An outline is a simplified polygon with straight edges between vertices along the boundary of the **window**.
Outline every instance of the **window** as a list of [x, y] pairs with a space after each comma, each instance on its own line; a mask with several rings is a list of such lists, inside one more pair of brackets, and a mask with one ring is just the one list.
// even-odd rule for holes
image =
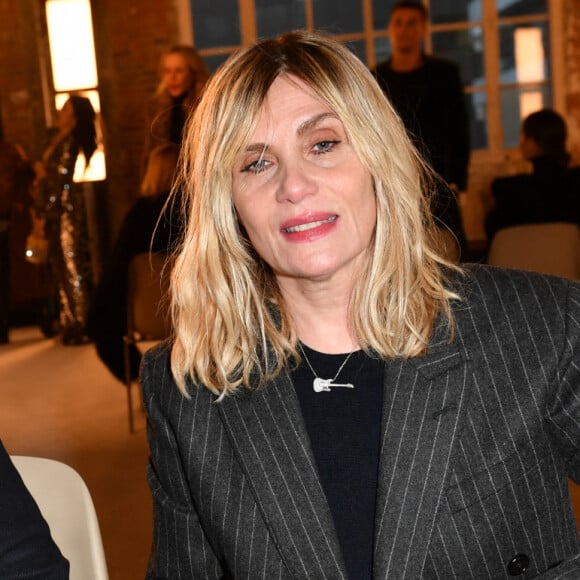
[[91, 159], [89, 167], [85, 168], [83, 156], [79, 155], [74, 177], [74, 181], [97, 181], [105, 179], [106, 174], [104, 153], [99, 119], [100, 107], [96, 61], [95, 55], [91, 9], [89, 0], [46, 0], [45, 7], [49, 44], [55, 109], [60, 109], [71, 93], [84, 96], [90, 99], [97, 116], [98, 147]]
[[[562, 13], [561, 0], [452, 0], [429, 0], [430, 28], [425, 51], [457, 61], [461, 70], [471, 122], [472, 149], [495, 152], [515, 147], [518, 141], [520, 120], [531, 111], [550, 106], [557, 108], [558, 95], [557, 68], [562, 59], [562, 49], [554, 40], [550, 24], [560, 21]], [[302, 27], [327, 31], [347, 43], [354, 52], [371, 67], [388, 57], [389, 45], [386, 29], [390, 10], [394, 0], [249, 0], [181, 0], [181, 9], [192, 24], [190, 32], [184, 31], [182, 40], [194, 43], [213, 71], [239, 46], [253, 42], [257, 38], [274, 36], [285, 30]]]

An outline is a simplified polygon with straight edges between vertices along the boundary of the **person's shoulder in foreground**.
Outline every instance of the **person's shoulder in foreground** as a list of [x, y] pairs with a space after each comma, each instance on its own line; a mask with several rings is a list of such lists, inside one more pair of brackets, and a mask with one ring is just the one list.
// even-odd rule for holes
[[0, 442], [0, 579], [5, 580], [67, 580], [69, 576], [69, 563], [63, 556], [51, 537], [49, 528], [33, 498], [23, 482], [1, 441]]

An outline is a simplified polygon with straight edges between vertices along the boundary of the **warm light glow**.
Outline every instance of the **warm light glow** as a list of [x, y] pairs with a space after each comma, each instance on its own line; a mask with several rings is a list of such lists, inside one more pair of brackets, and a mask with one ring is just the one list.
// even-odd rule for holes
[[535, 28], [526, 27], [516, 29], [514, 34], [516, 74], [518, 83], [535, 82], [544, 80], [544, 62], [545, 58], [542, 40], [542, 32], [541, 28]]
[[46, 11], [54, 87], [56, 91], [70, 91], [95, 87], [98, 85], [90, 0], [46, 0]]
[[[85, 161], [84, 156], [80, 154], [75, 165], [73, 180], [75, 182], [100, 181], [106, 179], [106, 170], [104, 148], [102, 126], [100, 112], [100, 105], [99, 94], [95, 89], [90, 91], [74, 91], [76, 95], [83, 96], [89, 98], [97, 115], [95, 120], [97, 132], [97, 141], [98, 145], [97, 149], [93, 154], [88, 168], [85, 167]], [[55, 96], [55, 103], [57, 110], [61, 109], [70, 96], [70, 93], [60, 93]]]
[[523, 119], [532, 113], [544, 108], [543, 97], [542, 92], [538, 90], [538, 91], [525, 92], [521, 93], [519, 97], [520, 113], [520, 118]]
[[[89, 90], [87, 91], [74, 91], [74, 94], [77, 95], [89, 98], [94, 109], [97, 114], [101, 112], [99, 94], [97, 90]], [[57, 110], [61, 109], [70, 96], [70, 93], [66, 92], [62, 93], [55, 94], [55, 105]]]
[[[544, 62], [545, 58], [542, 40], [542, 32], [541, 28], [536, 28], [525, 27], [516, 29], [514, 34], [516, 74], [519, 83], [544, 81]], [[539, 110], [544, 107], [542, 92], [539, 90], [522, 92], [519, 97], [520, 116], [521, 120], [531, 113]]]
[[78, 157], [75, 166], [73, 178], [73, 182], [81, 182], [100, 181], [106, 179], [106, 171], [104, 150], [101, 144], [93, 154], [90, 161], [89, 168], [85, 167], [85, 160], [84, 156], [81, 152]]

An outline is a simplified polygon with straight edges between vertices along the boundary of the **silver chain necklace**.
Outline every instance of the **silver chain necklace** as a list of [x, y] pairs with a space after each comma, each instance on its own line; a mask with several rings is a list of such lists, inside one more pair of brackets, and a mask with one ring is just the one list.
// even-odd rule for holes
[[298, 341], [298, 346], [309, 368], [314, 376], [313, 385], [313, 390], [316, 392], [330, 391], [332, 387], [354, 388], [353, 383], [340, 384], [335, 382], [341, 372], [352, 355], [354, 351], [350, 352], [340, 366], [335, 376], [331, 379], [324, 379], [319, 377], [310, 362], [306, 354], [300, 341]]

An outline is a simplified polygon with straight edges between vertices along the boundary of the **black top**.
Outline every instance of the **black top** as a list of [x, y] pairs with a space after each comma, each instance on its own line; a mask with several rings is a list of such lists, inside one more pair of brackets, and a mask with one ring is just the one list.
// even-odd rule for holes
[[[384, 362], [367, 356], [363, 351], [356, 351], [350, 358], [336, 379], [335, 383], [352, 383], [355, 388], [334, 387], [328, 392], [315, 392], [313, 388], [313, 374], [305, 361], [291, 375], [300, 403], [306, 427], [322, 484], [333, 517], [349, 578], [356, 580], [372, 579], [372, 569], [375, 508], [380, 444], [380, 436], [384, 375]], [[304, 350], [308, 359], [320, 378], [333, 378], [347, 355], [332, 355], [320, 353], [304, 346]]]
[[169, 140], [173, 143], [180, 145], [182, 141], [182, 136], [184, 127], [186, 120], [186, 114], [183, 106], [187, 93], [180, 96], [173, 98], [172, 101], [171, 116], [169, 130]]
[[[165, 193], [158, 196], [138, 198], [125, 217], [110, 257], [95, 291], [88, 318], [87, 333], [94, 340], [96, 349], [100, 359], [117, 379], [124, 382], [125, 374], [123, 339], [127, 329], [127, 304], [129, 263], [134, 256], [149, 251], [163, 253], [170, 252], [182, 235], [182, 224], [178, 210], [180, 201], [175, 198], [166, 205], [170, 193]], [[141, 355], [138, 349], [132, 345], [129, 354], [132, 380], [138, 377]]]
[[492, 183], [492, 192], [497, 206], [487, 216], [485, 222], [486, 233], [489, 241], [499, 229], [521, 224], [559, 222], [570, 222], [580, 224], [580, 167], [567, 168], [568, 156], [544, 156], [532, 160], [533, 174], [521, 174], [495, 179]]
[[409, 135], [419, 150], [443, 179], [436, 196], [432, 200], [432, 212], [437, 219], [451, 229], [463, 247], [465, 240], [458, 203], [453, 193], [444, 184], [454, 184], [457, 190], [462, 191], [467, 187], [468, 167], [470, 154], [469, 119], [458, 66], [451, 61], [423, 54], [423, 65], [413, 71], [399, 72], [392, 70], [389, 61], [379, 64], [374, 71], [378, 82], [402, 120]]
[[447, 182], [456, 184], [459, 190], [465, 189], [467, 182], [467, 174], [470, 151], [468, 115], [458, 66], [453, 62], [424, 54], [422, 67], [408, 72], [398, 72], [391, 69], [389, 61], [379, 64], [374, 71], [377, 80], [403, 121], [412, 139], [431, 162], [434, 168]]
[[63, 556], [51, 537], [50, 530], [31, 494], [26, 487], [6, 450], [0, 441], [0, 579], [5, 580], [67, 580], [69, 576], [69, 563]]

